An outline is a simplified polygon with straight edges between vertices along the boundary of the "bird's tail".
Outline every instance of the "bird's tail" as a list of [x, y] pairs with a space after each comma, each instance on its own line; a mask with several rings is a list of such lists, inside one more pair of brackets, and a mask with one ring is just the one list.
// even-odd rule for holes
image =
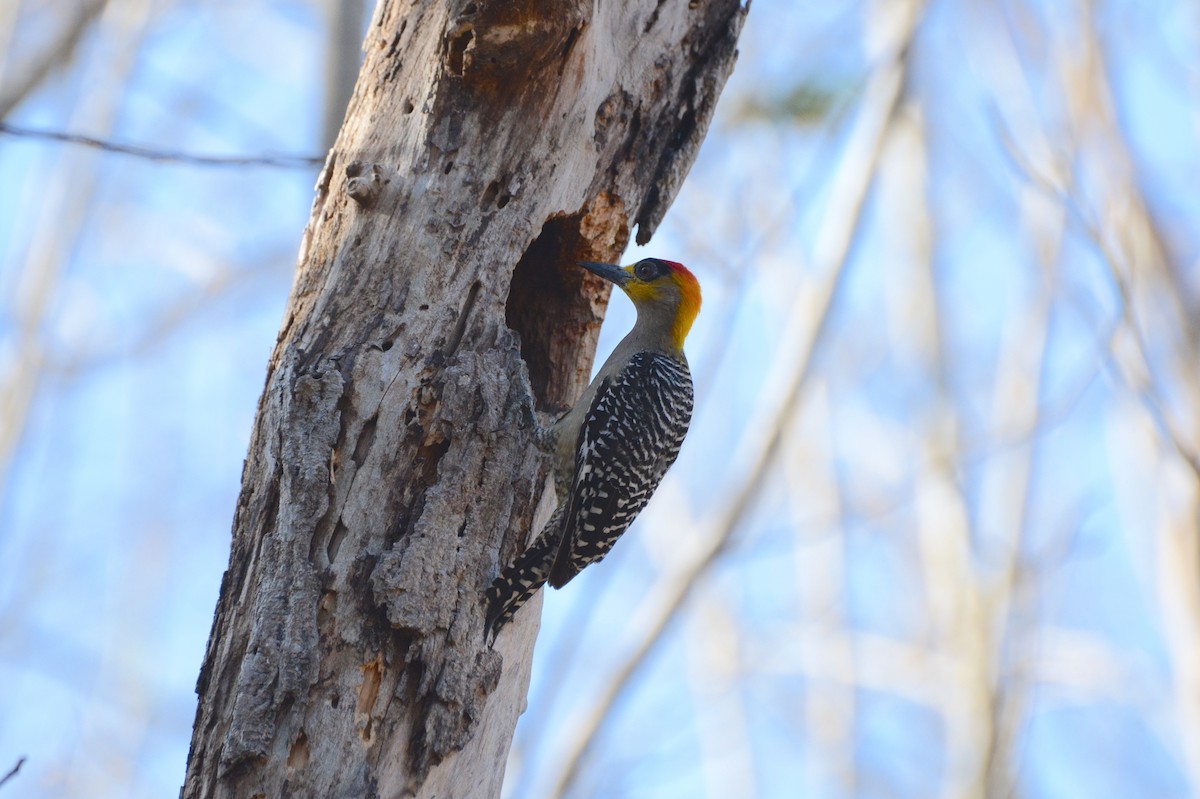
[[488, 606], [485, 633], [493, 638], [533, 594], [545, 584], [560, 543], [562, 517], [565, 510], [561, 505], [549, 520], [536, 540], [508, 567], [494, 580], [486, 593]]

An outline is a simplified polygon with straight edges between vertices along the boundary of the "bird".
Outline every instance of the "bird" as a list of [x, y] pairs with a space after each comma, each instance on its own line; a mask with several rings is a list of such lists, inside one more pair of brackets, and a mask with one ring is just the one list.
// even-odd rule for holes
[[693, 384], [683, 345], [701, 306], [701, 289], [695, 276], [682, 263], [647, 257], [627, 267], [581, 260], [578, 265], [621, 288], [636, 307], [637, 319], [631, 331], [619, 343], [574, 406], [540, 437], [553, 455], [557, 486], [566, 486], [555, 512], [534, 541], [488, 587], [485, 636], [494, 637], [532, 595], [546, 583], [561, 589], [586, 566], [602, 560], [648, 502], [667, 471], [676, 460], [690, 423], [693, 407]]

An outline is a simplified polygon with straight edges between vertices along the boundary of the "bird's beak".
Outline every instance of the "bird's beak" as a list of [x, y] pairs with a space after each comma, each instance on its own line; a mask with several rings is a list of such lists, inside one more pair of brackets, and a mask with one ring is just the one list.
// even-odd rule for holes
[[623, 268], [617, 265], [586, 261], [579, 261], [579, 265], [596, 275], [615, 284], [619, 287], [624, 287], [630, 279], [630, 274]]

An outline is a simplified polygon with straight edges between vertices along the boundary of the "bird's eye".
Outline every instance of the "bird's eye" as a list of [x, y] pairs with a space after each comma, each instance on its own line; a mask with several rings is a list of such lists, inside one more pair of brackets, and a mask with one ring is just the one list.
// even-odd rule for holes
[[657, 271], [655, 263], [650, 259], [646, 259], [639, 262], [635, 267], [635, 273], [638, 278], [642, 280], [647, 281], [654, 279], [657, 275]]

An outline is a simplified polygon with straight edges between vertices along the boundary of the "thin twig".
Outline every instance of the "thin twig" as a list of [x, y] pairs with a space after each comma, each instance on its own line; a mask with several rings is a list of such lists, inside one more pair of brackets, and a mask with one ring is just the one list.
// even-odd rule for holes
[[0, 787], [1, 787], [18, 774], [18, 773], [26, 761], [26, 756], [20, 756], [14, 766], [2, 777], [0, 777]]
[[1062, 203], [1092, 246], [1109, 272], [1120, 300], [1119, 326], [1128, 331], [1135, 352], [1150, 377], [1147, 381], [1148, 385], [1139, 385], [1137, 380], [1129, 375], [1114, 351], [1109, 354], [1117, 378], [1144, 406], [1166, 443], [1170, 445], [1185, 465], [1200, 479], [1200, 453], [1196, 453], [1167, 410], [1154, 384], [1150, 349], [1136, 315], [1132, 289], [1121, 268], [1123, 260], [1108, 243], [1100, 227], [1065, 189], [1055, 185], [1054, 181], [1033, 170], [1016, 147], [1006, 129], [1001, 129], [1001, 140], [1016, 170], [1030, 185]]
[[318, 167], [325, 161], [323, 157], [293, 155], [235, 156], [223, 156], [201, 155], [169, 150], [162, 150], [140, 145], [124, 144], [85, 135], [57, 131], [37, 130], [0, 122], [0, 134], [23, 138], [86, 146], [112, 153], [140, 158], [153, 161], [185, 164], [197, 166], [236, 167], [266, 167], [295, 169]]

